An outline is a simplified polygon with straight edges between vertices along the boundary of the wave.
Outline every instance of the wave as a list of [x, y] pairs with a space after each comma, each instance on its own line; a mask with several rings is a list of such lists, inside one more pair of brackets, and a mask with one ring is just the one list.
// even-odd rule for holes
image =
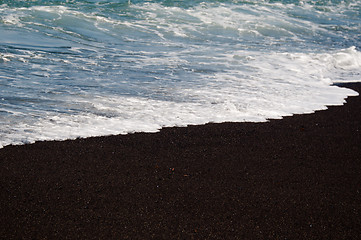
[[43, 140], [63, 139], [143, 131], [154, 132], [165, 126], [182, 126], [212, 122], [237, 121], [263, 121], [299, 113], [307, 113], [326, 108], [326, 106], [343, 104], [345, 97], [358, 94], [352, 90], [335, 87], [333, 83], [360, 80], [361, 59], [360, 46], [360, 1], [341, 2], [333, 1], [186, 1], [133, 1], [129, 2], [109, 1], [75, 1], [67, 3], [56, 1], [1, 1], [0, 10], [0, 118], [0, 147], [11, 144], [20, 144]]

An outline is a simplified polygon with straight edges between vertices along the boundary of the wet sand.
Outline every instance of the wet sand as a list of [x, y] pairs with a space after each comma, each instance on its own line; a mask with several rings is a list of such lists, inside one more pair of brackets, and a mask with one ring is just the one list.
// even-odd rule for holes
[[[21, 146], [10, 146], [0, 149], [1, 212], [0, 233], [1, 239], [220, 239], [361, 239], [361, 97], [349, 97], [345, 106], [335, 106], [313, 114], [297, 115], [264, 123], [226, 123], [163, 129], [158, 133], [140, 133], [118, 136], [100, 137], [58, 142], [38, 142], [34, 144]], [[361, 84], [350, 84], [346, 85], [361, 93]]]

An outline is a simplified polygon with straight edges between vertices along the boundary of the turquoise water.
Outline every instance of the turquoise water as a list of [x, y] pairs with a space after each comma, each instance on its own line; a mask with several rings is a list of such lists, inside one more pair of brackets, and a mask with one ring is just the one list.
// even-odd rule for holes
[[43, 140], [63, 139], [144, 131], [154, 132], [165, 126], [182, 126], [212, 122], [237, 121], [260, 121], [300, 113], [307, 113], [326, 108], [326, 105], [342, 105], [346, 97], [357, 93], [331, 85], [336, 82], [361, 81], [361, 1], [139, 1], [70, 1], [0, 1], [0, 147], [11, 144], [20, 144]]

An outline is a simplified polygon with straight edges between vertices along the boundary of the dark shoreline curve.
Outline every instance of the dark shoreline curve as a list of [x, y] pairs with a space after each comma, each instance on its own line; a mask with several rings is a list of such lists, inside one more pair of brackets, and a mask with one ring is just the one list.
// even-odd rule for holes
[[[99, 137], [59, 142], [42, 142], [21, 146], [8, 146], [0, 150], [1, 208], [0, 239], [223, 239], [361, 239], [361, 97], [349, 97], [345, 106], [333, 106], [328, 109], [311, 114], [297, 115], [264, 123], [226, 123], [163, 129], [158, 133], [139, 133], [119, 136]], [[361, 83], [352, 83], [345, 86], [361, 92]]]

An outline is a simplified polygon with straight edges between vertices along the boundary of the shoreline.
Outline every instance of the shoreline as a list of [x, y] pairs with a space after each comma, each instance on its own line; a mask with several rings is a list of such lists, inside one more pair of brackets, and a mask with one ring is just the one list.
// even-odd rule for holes
[[[6, 146], [0, 150], [1, 172], [1, 206], [2, 212], [0, 233], [5, 239], [32, 238], [118, 239], [336, 239], [360, 239], [361, 233], [361, 97], [348, 97], [344, 106], [335, 106], [310, 114], [301, 114], [261, 123], [212, 123], [196, 126], [165, 128], [156, 133], [142, 133], [61, 141], [37, 142], [33, 144], [16, 146]], [[361, 92], [361, 82], [340, 85]]]

